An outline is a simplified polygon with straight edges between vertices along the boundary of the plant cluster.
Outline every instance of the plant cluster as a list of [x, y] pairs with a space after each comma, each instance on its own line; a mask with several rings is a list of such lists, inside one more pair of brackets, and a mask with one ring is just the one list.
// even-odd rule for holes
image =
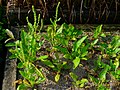
[[[109, 90], [111, 86], [108, 86], [108, 81], [109, 83], [112, 79], [115, 80], [120, 80], [120, 71], [119, 67], [120, 61], [119, 63], [120, 55], [120, 36], [117, 35], [112, 37], [110, 41], [109, 39], [108, 42], [104, 41], [107, 36], [107, 35], [102, 32], [102, 25], [98, 26], [95, 31], [94, 29], [93, 35], [89, 35], [85, 34], [83, 30], [77, 30], [74, 26], [63, 23], [62, 25], [58, 25], [57, 22], [61, 19], [59, 18], [58, 17], [58, 8], [60, 4], [59, 2], [56, 9], [56, 14], [54, 20], [50, 19], [51, 23], [52, 24], [48, 26], [47, 31], [45, 34], [40, 33], [40, 31], [38, 31], [38, 26], [40, 19], [40, 15], [39, 15], [37, 20], [36, 15], [34, 8], [32, 8], [34, 15], [34, 25], [31, 24], [27, 17], [28, 27], [28, 33], [23, 30], [21, 32], [21, 40], [18, 40], [13, 43], [6, 44], [9, 46], [13, 46], [15, 47], [9, 50], [12, 54], [11, 58], [15, 58], [19, 59], [18, 68], [22, 68], [19, 71], [22, 76], [23, 76], [23, 80], [21, 80], [20, 84], [17, 89], [20, 90], [24, 90], [29, 87], [34, 88], [35, 84], [39, 84], [46, 80], [45, 79], [44, 72], [35, 65], [35, 62], [39, 60], [40, 62], [41, 63], [52, 69], [52, 70], [56, 72], [55, 79], [56, 82], [58, 82], [61, 76], [63, 70], [69, 70], [69, 75], [73, 80], [73, 84], [78, 87], [82, 88], [83, 87], [88, 88], [87, 85], [89, 83], [93, 83], [93, 87], [96, 87], [97, 90]], [[88, 76], [89, 77], [80, 79], [79, 78], [72, 70], [76, 70], [74, 69], [81, 67], [85, 67], [84, 61], [85, 62], [90, 61], [90, 59], [94, 59], [91, 61], [94, 62], [94, 68], [90, 68], [89, 65], [86, 69]], [[49, 47], [44, 48], [47, 53], [47, 54], [39, 56], [38, 58], [37, 53], [38, 51], [39, 53], [45, 43], [44, 41], [46, 41], [49, 43]], [[111, 79], [106, 78], [109, 76]]]

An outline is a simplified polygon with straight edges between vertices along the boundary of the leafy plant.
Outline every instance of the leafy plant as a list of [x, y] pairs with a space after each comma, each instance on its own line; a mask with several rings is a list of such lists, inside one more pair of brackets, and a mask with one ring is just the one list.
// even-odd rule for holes
[[[34, 87], [34, 85], [42, 83], [44, 80], [45, 82], [45, 77], [43, 73], [42, 74], [42, 70], [38, 68], [34, 65], [35, 61], [40, 60], [38, 59], [43, 57], [44, 56], [36, 57], [36, 55], [37, 51], [42, 47], [40, 46], [44, 43], [42, 42], [44, 41], [38, 42], [37, 38], [38, 39], [40, 39], [40, 35], [39, 38], [36, 37], [41, 34], [37, 34], [38, 25], [40, 20], [39, 21], [40, 17], [40, 14], [38, 17], [38, 23], [37, 20], [36, 13], [33, 6], [32, 5], [32, 10], [34, 14], [34, 25], [33, 25], [28, 21], [28, 17], [27, 16], [28, 28], [29, 29], [28, 32], [25, 32], [23, 29], [21, 32], [21, 40], [18, 40], [13, 43], [9, 43], [5, 46], [14, 46], [14, 48], [12, 48], [9, 50], [12, 54], [10, 58], [16, 58], [20, 61], [19, 62], [17, 67], [21, 69], [19, 71], [20, 73], [23, 77], [24, 78], [22, 82], [23, 83], [19, 85], [17, 89], [18, 90], [26, 90], [26, 88], [30, 87]], [[45, 57], [44, 59], [46, 59]]]
[[78, 80], [78, 76], [75, 74], [71, 72], [70, 75], [74, 82], [72, 83], [76, 86], [82, 88], [85, 86], [85, 83], [88, 83], [88, 80], [84, 78], [83, 78], [80, 80]]
[[90, 76], [90, 77], [93, 83], [94, 81], [98, 89], [98, 90], [102, 90], [106, 89], [104, 90], [108, 89], [105, 84], [107, 81], [106, 76], [107, 78], [107, 74], [111, 76], [112, 73], [112, 77], [111, 78], [115, 77], [113, 78], [116, 79], [114, 78], [119, 79], [118, 73], [119, 75], [119, 68], [118, 70], [119, 65], [119, 61], [120, 57], [119, 58], [120, 49], [119, 51], [120, 46], [119, 43], [120, 37], [118, 36], [114, 36], [112, 39], [112, 41], [107, 43], [103, 42], [99, 43], [98, 46], [99, 44], [98, 50], [102, 51], [101, 52], [101, 55], [98, 55], [98, 59], [95, 64], [96, 68], [94, 69], [95, 71], [100, 70], [101, 70], [100, 73], [99, 73], [97, 78], [95, 78], [92, 76]]

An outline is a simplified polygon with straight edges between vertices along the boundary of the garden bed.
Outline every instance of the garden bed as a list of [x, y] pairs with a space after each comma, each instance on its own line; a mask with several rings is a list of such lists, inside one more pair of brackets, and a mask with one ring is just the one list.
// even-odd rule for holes
[[[37, 85], [36, 84], [34, 88], [38, 89], [36, 90], [42, 90], [40, 89], [44, 90], [48, 89], [49, 90], [79, 90], [96, 90], [96, 89], [93, 84], [94, 83], [87, 83], [86, 87], [82, 88], [81, 89], [76, 87], [72, 84], [73, 80], [71, 79], [69, 75], [70, 71], [74, 72], [79, 78], [79, 79], [86, 78], [89, 72], [90, 74], [94, 73], [94, 71], [92, 71], [92, 68], [94, 68], [94, 64], [93, 61], [97, 59], [95, 56], [89, 60], [85, 61], [81, 61], [81, 63], [83, 66], [78, 67], [74, 70], [72, 69], [68, 70], [64, 70], [64, 68], [61, 72], [61, 75], [60, 80], [56, 83], [54, 78], [56, 74], [56, 71], [55, 71], [43, 64], [40, 63], [42, 62], [36, 62], [35, 66], [36, 64], [37, 66], [42, 68], [44, 73], [46, 77], [46, 81], [44, 83]], [[16, 69], [17, 60], [10, 60], [9, 58], [9, 54], [8, 52], [6, 63], [5, 70], [5, 74], [3, 82], [3, 86], [2, 90], [8, 90], [6, 89], [12, 90], [16, 90], [16, 83], [18, 83], [21, 78], [19, 77], [21, 77], [18, 73], [18, 69]], [[78, 25], [75, 27], [81, 27], [83, 28], [79, 28], [79, 29], [84, 29], [85, 32], [84, 31], [84, 35], [88, 35], [90, 36], [94, 34], [90, 31], [94, 29], [91, 24], [90, 26], [88, 25], [84, 25], [83, 24], [84, 28], [81, 26], [83, 25]], [[107, 42], [107, 40], [110, 40], [112, 36], [116, 35], [120, 35], [120, 31], [119, 29], [115, 31], [115, 29], [113, 32], [112, 28], [110, 32], [108, 29], [106, 33], [106, 31], [103, 31], [110, 36], [107, 38], [106, 38], [105, 42]], [[120, 87], [120, 82], [113, 80], [111, 81], [113, 82], [109, 82], [111, 90], [118, 90], [120, 89], [119, 85]], [[46, 51], [45, 53], [45, 48], [46, 48], [50, 47], [48, 43], [49, 42], [45, 42], [45, 47], [44, 45], [42, 49], [41, 47], [41, 51], [38, 53], [38, 57], [40, 55], [45, 55]], [[19, 34], [20, 28], [13, 28], [11, 29], [15, 32], [17, 32], [16, 36], [19, 36]], [[88, 30], [89, 31], [85, 31], [87, 28]], [[95, 52], [99, 54], [99, 50], [98, 52]], [[92, 27], [92, 29], [90, 29], [91, 27]], [[109, 78], [109, 76], [106, 77]], [[115, 28], [114, 25], [113, 27]], [[108, 28], [110, 28], [109, 26]], [[18, 38], [20, 37], [16, 37]]]
[[[15, 66], [17, 65], [17, 73], [16, 72], [16, 67], [10, 67], [13, 68], [11, 72], [15, 71], [16, 76], [15, 74], [17, 80], [13, 82], [14, 90], [16, 85], [17, 86], [17, 90], [35, 90], [46, 89], [50, 90], [54, 89], [61, 90], [61, 89], [66, 90], [87, 90], [85, 89], [92, 90], [107, 90], [111, 89], [112, 90], [116, 89], [116, 90], [120, 88], [120, 70], [119, 66], [120, 52], [120, 32], [119, 30], [115, 31], [108, 31], [107, 29], [107, 33], [103, 28], [103, 25], [100, 25], [95, 28], [90, 25], [91, 27], [86, 26], [80, 27], [81, 25], [76, 28], [71, 24], [68, 24], [64, 23], [60, 25], [56, 23], [60, 21], [60, 18], [58, 18], [58, 8], [60, 4], [61, 3], [58, 3], [54, 20], [50, 19], [51, 23], [52, 24], [45, 27], [43, 27], [43, 23], [41, 19], [39, 14], [37, 18], [36, 12], [34, 8], [34, 6], [32, 6], [32, 10], [34, 15], [34, 22], [32, 23], [31, 24], [28, 17], [26, 18], [27, 22], [27, 28], [20, 29], [22, 30], [16, 29], [13, 33], [18, 36], [20, 36], [16, 39], [12, 34], [11, 31], [7, 30], [11, 39], [15, 40], [14, 41], [6, 44], [7, 47], [13, 47], [8, 50], [12, 53], [11, 54], [10, 58], [17, 59], [17, 63]], [[3, 83], [3, 87], [5, 87], [5, 84]], [[87, 27], [90, 29], [86, 30], [86, 28]], [[5, 75], [7, 75], [6, 72], [5, 70]], [[7, 83], [9, 85], [13, 85], [8, 83]], [[14, 33], [15, 31], [18, 33]], [[5, 82], [5, 78], [4, 80], [3, 82]], [[11, 64], [13, 64], [12, 61]]]

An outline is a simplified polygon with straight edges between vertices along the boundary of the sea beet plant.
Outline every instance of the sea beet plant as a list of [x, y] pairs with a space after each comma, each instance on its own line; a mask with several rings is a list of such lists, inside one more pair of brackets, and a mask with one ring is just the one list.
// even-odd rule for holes
[[[34, 9], [34, 7], [32, 7], [32, 8], [34, 15], [34, 25], [33, 25], [28, 21], [28, 17], [27, 16], [28, 28], [28, 32], [24, 31], [22, 28], [20, 36], [21, 38], [21, 40], [18, 40], [13, 43], [9, 43], [5, 46], [15, 46], [9, 50], [12, 54], [10, 57], [11, 58], [17, 58], [19, 60], [18, 63], [17, 67], [19, 68], [19, 73], [20, 73], [22, 77], [23, 75], [23, 81], [22, 79], [19, 86], [18, 84], [17, 90], [26, 90], [28, 88], [32, 88], [37, 84], [39, 84], [43, 82], [44, 80], [45, 82], [45, 77], [42, 71], [42, 69], [35, 67], [37, 66], [33, 63], [36, 61], [40, 59], [44, 59], [43, 60], [47, 58], [48, 57], [44, 56], [36, 57], [37, 50], [38, 51], [41, 47], [41, 46], [43, 43], [43, 41], [39, 42], [37, 41], [38, 39], [38, 35], [41, 35], [38, 33], [36, 33], [38, 28], [38, 26], [40, 19], [40, 14], [38, 17], [38, 23], [37, 20], [36, 13]], [[40, 39], [40, 36], [39, 37]]]

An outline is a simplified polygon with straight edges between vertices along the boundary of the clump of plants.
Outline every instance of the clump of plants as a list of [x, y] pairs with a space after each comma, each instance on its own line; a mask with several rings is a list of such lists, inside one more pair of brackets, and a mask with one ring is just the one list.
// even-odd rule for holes
[[[23, 78], [19, 84], [17, 88], [17, 90], [26, 90], [27, 88], [31, 88], [35, 89], [34, 86], [38, 84], [40, 84], [45, 81], [46, 77], [44, 73], [41, 68], [38, 68], [34, 62], [38, 61], [48, 67], [53, 71], [55, 72], [55, 76], [54, 78], [55, 82], [59, 82], [59, 80], [63, 72], [63, 70], [68, 70], [69, 72], [69, 76], [73, 81], [73, 85], [80, 88], [87, 88], [94, 87], [98, 90], [108, 90], [112, 87], [107, 83], [114, 79], [119, 81], [120, 79], [120, 71], [119, 67], [120, 61], [119, 63], [120, 55], [120, 36], [117, 35], [112, 37], [110, 41], [108, 42], [104, 41], [104, 39], [108, 37], [107, 36], [102, 30], [102, 25], [100, 25], [94, 30], [93, 35], [86, 35], [84, 31], [76, 29], [73, 25], [69, 25], [64, 23], [62, 25], [58, 25], [57, 22], [61, 19], [59, 18], [58, 17], [58, 10], [60, 3], [58, 3], [56, 10], [55, 20], [50, 19], [51, 23], [46, 30], [47, 32], [44, 34], [40, 33], [41, 28], [40, 30], [38, 26], [40, 19], [40, 15], [38, 15], [38, 19], [35, 12], [34, 7], [32, 7], [32, 8], [34, 15], [34, 23], [32, 26], [27, 17], [28, 26], [28, 30], [27, 32], [23, 30], [21, 32], [21, 40], [18, 40], [13, 43], [8, 43], [7, 46], [13, 46], [15, 47], [9, 50], [12, 54], [11, 58], [15, 58], [19, 59], [18, 68], [20, 68], [19, 72]], [[73, 71], [80, 67], [85, 68], [86, 71], [88, 75], [86, 78], [79, 78]], [[48, 54], [37, 56], [37, 53], [40, 52], [43, 47], [45, 43], [46, 40], [49, 45], [49, 47], [45, 47], [44, 50]], [[93, 59], [92, 62], [94, 62], [94, 68], [92, 68], [88, 65], [86, 69], [85, 66], [86, 62], [92, 61], [89, 59]], [[89, 84], [90, 82], [92, 85], [91, 87]], [[109, 76], [111, 79], [106, 78]]]
[[[38, 41], [41, 37], [40, 33], [37, 33], [37, 31], [40, 19], [40, 15], [39, 14], [37, 19], [36, 13], [34, 9], [34, 7], [32, 7], [32, 10], [34, 14], [34, 25], [32, 25], [29, 21], [27, 16], [28, 28], [28, 32], [27, 32], [22, 29], [21, 32], [21, 36], [20, 34], [21, 40], [18, 40], [13, 43], [9, 43], [5, 46], [14, 46], [14, 48], [11, 48], [9, 51], [13, 54], [9, 57], [12, 58], [16, 58], [20, 61], [17, 62], [19, 62], [17, 67], [19, 68], [19, 73], [20, 73], [22, 77], [23, 75], [23, 79], [19, 80], [19, 84], [21, 85], [18, 85], [17, 90], [26, 90], [27, 88], [31, 88], [35, 86], [37, 84], [39, 84], [43, 82], [44, 80], [45, 82], [45, 77], [43, 73], [41, 68], [37, 68], [35, 64], [33, 63], [36, 61], [40, 59], [44, 60], [45, 59], [48, 57], [44, 56], [36, 57], [37, 50], [38, 51], [41, 47], [41, 46], [43, 43], [43, 41], [39, 42]], [[12, 34], [11, 36], [13, 37]]]

